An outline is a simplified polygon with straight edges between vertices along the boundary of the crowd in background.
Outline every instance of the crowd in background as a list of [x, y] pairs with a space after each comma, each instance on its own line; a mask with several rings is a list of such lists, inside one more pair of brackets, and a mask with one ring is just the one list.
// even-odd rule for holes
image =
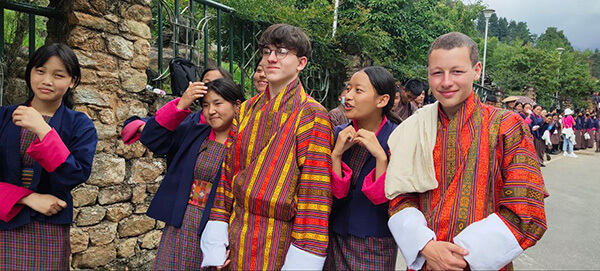
[[[556, 155], [562, 152], [563, 156], [576, 158], [575, 150], [584, 150], [590, 148], [595, 148], [595, 152], [600, 152], [600, 96], [597, 92], [593, 92], [591, 99], [594, 105], [594, 109], [584, 108], [578, 108], [574, 110], [570, 108], [563, 110], [555, 108], [545, 108], [541, 105], [534, 102], [520, 102], [517, 97], [510, 97], [499, 102], [495, 95], [487, 95], [483, 102], [487, 105], [505, 108], [520, 115], [529, 127], [533, 137], [540, 166], [545, 167], [544, 161], [552, 160], [551, 155]], [[394, 102], [393, 110], [403, 121], [424, 105], [435, 102], [435, 98], [428, 93], [429, 85], [417, 79], [409, 79], [404, 82], [396, 81], [397, 90]], [[338, 98], [341, 104], [329, 112], [333, 124], [338, 125], [349, 121], [344, 115], [343, 101], [347, 89], [343, 89]]]

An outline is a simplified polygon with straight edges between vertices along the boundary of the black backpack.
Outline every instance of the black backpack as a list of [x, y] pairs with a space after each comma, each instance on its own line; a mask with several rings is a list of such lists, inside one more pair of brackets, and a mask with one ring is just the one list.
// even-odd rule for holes
[[196, 77], [197, 73], [196, 66], [190, 61], [184, 58], [176, 57], [171, 60], [169, 64], [171, 84], [172, 94], [178, 96], [182, 96], [188, 86], [190, 81], [195, 82], [197, 81]]

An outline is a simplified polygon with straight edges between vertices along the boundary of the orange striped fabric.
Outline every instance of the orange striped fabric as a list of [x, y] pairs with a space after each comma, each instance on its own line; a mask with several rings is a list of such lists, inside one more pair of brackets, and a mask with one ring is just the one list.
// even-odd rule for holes
[[[419, 194], [401, 195], [390, 202], [390, 217], [406, 207], [415, 207], [423, 212], [430, 228], [436, 233], [437, 240], [452, 242], [454, 237], [470, 224], [483, 219], [493, 213], [497, 213], [509, 228], [523, 249], [533, 246], [542, 236], [547, 228], [544, 207], [545, 189], [542, 176], [536, 156], [532, 136], [522, 118], [511, 112], [482, 104], [472, 93], [454, 118], [448, 119], [440, 108], [436, 144], [434, 150], [434, 164], [439, 185], [436, 189]], [[503, 268], [512, 270], [512, 263]]]
[[211, 220], [229, 222], [229, 233], [231, 269], [258, 270], [268, 270], [281, 269], [288, 249], [292, 244], [301, 250], [324, 257], [328, 242], [328, 218], [331, 208], [330, 173], [331, 165], [332, 129], [326, 110], [317, 102], [306, 94], [299, 80], [295, 80], [276, 97], [268, 99], [268, 90], [242, 104], [238, 117], [234, 122], [234, 128], [230, 134], [229, 147], [224, 164], [223, 176], [218, 188], [213, 209], [211, 213]]

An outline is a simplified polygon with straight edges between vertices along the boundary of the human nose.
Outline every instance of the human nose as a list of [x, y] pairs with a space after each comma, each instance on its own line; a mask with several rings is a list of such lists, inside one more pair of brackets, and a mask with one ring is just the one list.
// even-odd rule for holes
[[451, 87], [453, 85], [453, 81], [449, 73], [444, 73], [442, 80], [442, 87], [447, 88]]
[[43, 77], [42, 84], [50, 86], [51, 84], [52, 86], [52, 77], [48, 74], [44, 74]]
[[270, 51], [269, 56], [268, 54], [267, 60], [270, 62], [277, 62], [278, 60], [277, 55], [276, 57], [276, 52], [277, 51], [274, 50]]
[[210, 115], [212, 115], [216, 114], [216, 107], [211, 105], [209, 105], [208, 111]]
[[354, 96], [354, 92], [352, 88], [351, 90], [350, 90], [344, 95], [343, 96], [346, 101], [351, 100], [353, 100]]

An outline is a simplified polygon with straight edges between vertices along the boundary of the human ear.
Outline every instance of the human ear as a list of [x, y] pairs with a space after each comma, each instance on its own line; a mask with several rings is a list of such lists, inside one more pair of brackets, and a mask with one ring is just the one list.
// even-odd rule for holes
[[473, 68], [475, 72], [475, 76], [474, 80], [480, 79], [482, 70], [482, 66], [481, 62], [477, 62]]
[[390, 99], [390, 95], [386, 94], [385, 94], [378, 97], [376, 107], [379, 108], [384, 108], [388, 103]]
[[77, 77], [72, 77], [71, 84], [70, 82], [69, 89], [72, 89], [75, 85], [75, 83], [77, 79]]
[[297, 72], [299, 72], [303, 70], [306, 67], [307, 63], [307, 57], [305, 56], [301, 56], [303, 57], [298, 57], [298, 61]]

